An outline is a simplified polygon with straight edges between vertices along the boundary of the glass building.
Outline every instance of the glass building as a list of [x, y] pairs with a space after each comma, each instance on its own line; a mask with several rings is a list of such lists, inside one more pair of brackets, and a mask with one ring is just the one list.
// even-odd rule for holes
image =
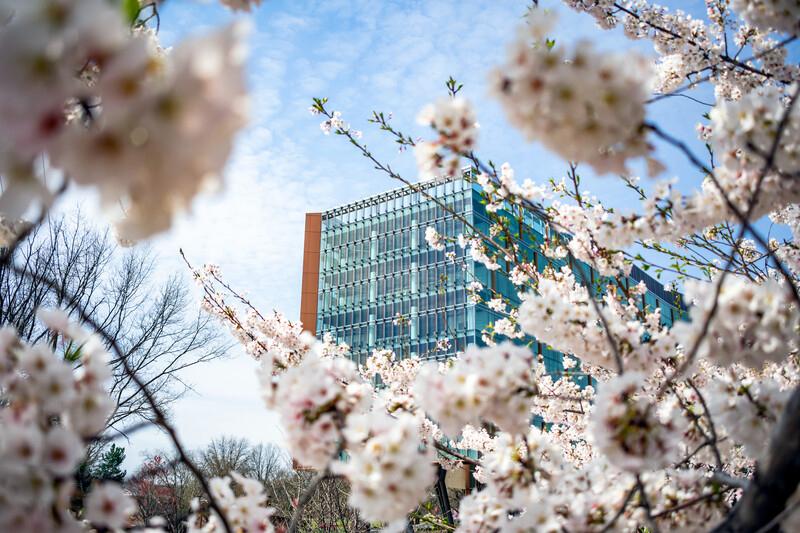
[[[444, 359], [472, 344], [482, 344], [481, 331], [502, 316], [482, 303], [474, 304], [469, 301], [467, 286], [474, 279], [485, 287], [480, 296], [490, 298], [489, 288], [518, 304], [517, 288], [510, 282], [505, 266], [493, 272], [475, 261], [457, 244], [448, 242], [444, 251], [433, 250], [425, 241], [426, 228], [433, 225], [442, 235], [451, 236], [469, 232], [464, 223], [448, 210], [456, 213], [487, 235], [490, 224], [481, 187], [465, 175], [424, 182], [396, 189], [323, 212], [306, 214], [301, 319], [305, 328], [320, 337], [326, 333], [351, 346], [353, 360], [362, 364], [374, 349], [389, 348], [404, 357], [414, 355], [427, 359]], [[539, 250], [550, 229], [530, 211], [511, 213], [523, 242], [521, 253], [541, 271], [548, 263], [559, 269], [564, 262], [546, 258]], [[663, 322], [670, 324], [686, 313], [679, 294], [666, 291], [658, 281], [635, 267], [623, 283], [632, 286], [643, 280], [649, 290], [643, 295], [641, 305], [661, 308]], [[530, 337], [517, 342], [527, 342], [541, 355], [550, 371], [561, 370], [561, 354]], [[586, 264], [580, 264], [584, 279], [601, 287], [601, 281]]]

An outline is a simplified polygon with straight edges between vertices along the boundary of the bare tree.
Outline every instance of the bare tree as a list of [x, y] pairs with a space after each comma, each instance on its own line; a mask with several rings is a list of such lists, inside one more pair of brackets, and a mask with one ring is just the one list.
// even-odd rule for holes
[[141, 526], [146, 524], [155, 516], [163, 518], [166, 531], [173, 533], [185, 532], [185, 522], [191, 512], [192, 500], [203, 495], [199, 484], [184, 464], [168, 455], [157, 453], [146, 458], [140, 469], [126, 484], [127, 489], [137, 502], [137, 521]]
[[259, 481], [266, 485], [288, 470], [291, 463], [291, 459], [288, 453], [284, 450], [276, 445], [271, 443], [255, 445], [250, 451], [248, 458], [248, 476]]
[[249, 474], [251, 446], [247, 439], [223, 436], [213, 440], [199, 455], [201, 468], [208, 477], [220, 477], [228, 475], [232, 470], [244, 475]]
[[[167, 530], [175, 533], [185, 531], [184, 523], [191, 511], [191, 501], [198, 497], [200, 505], [204, 503], [202, 490], [185, 465], [175, 458], [164, 452], [147, 455], [140, 469], [126, 482], [127, 488], [137, 501], [139, 511], [137, 521], [139, 525], [145, 525], [154, 515], [165, 518]], [[269, 505], [276, 506], [272, 499], [274, 485], [287, 476], [295, 475], [289, 469], [290, 461], [285, 450], [271, 443], [252, 445], [245, 439], [225, 436], [212, 440], [206, 448], [192, 453], [205, 478], [224, 477], [235, 471], [250, 478], [261, 480], [270, 498]], [[284, 504], [287, 497], [282, 496]]]
[[291, 461], [286, 451], [272, 443], [253, 445], [246, 439], [227, 436], [223, 436], [212, 440], [206, 448], [197, 454], [201, 468], [208, 477], [220, 477], [225, 476], [234, 471], [260, 481], [266, 485], [289, 468]]
[[[189, 388], [180, 378], [180, 372], [189, 367], [223, 356], [227, 350], [216, 327], [208, 316], [188, 310], [196, 307], [189, 302], [187, 287], [180, 277], [172, 276], [158, 285], [151, 281], [154, 276], [154, 256], [148, 248], [119, 249], [108, 235], [85, 225], [79, 214], [71, 218], [57, 218], [40, 227], [14, 252], [12, 263], [19, 271], [6, 264], [0, 265], [0, 325], [13, 325], [24, 339], [32, 342], [47, 341], [56, 349], [59, 340], [41, 326], [35, 316], [37, 308], [58, 307], [73, 315], [79, 309], [84, 309], [122, 349], [122, 355], [155, 397], [159, 408], [165, 410]], [[107, 431], [124, 434], [127, 428], [153, 420], [153, 412], [141, 390], [124, 370], [122, 360], [118, 357], [110, 362], [113, 376], [109, 393], [117, 406], [107, 424]], [[43, 280], [55, 281], [55, 289]]]
[[[299, 518], [298, 531], [344, 531], [358, 533], [370, 531], [370, 526], [360, 516], [359, 512], [348, 505], [350, 488], [346, 480], [340, 477], [327, 477], [320, 482]], [[289, 470], [266, 485], [270, 505], [276, 509], [276, 516], [280, 518], [292, 516], [295, 512], [298, 500], [308, 489], [317, 473], [312, 471], [300, 470]]]

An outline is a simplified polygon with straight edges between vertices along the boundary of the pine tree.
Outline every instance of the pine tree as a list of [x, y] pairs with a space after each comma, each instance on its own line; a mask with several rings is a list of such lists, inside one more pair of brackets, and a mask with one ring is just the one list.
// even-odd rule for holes
[[124, 448], [112, 444], [110, 448], [104, 452], [95, 466], [92, 471], [92, 478], [102, 481], [111, 481], [122, 482], [126, 475], [126, 471], [120, 468], [126, 457]]

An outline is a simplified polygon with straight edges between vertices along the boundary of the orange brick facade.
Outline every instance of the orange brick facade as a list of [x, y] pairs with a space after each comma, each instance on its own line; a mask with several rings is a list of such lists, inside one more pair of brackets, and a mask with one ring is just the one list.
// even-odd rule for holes
[[320, 257], [321, 213], [307, 213], [305, 220], [304, 251], [302, 274], [300, 317], [304, 330], [316, 335], [316, 327], [318, 304], [318, 292]]

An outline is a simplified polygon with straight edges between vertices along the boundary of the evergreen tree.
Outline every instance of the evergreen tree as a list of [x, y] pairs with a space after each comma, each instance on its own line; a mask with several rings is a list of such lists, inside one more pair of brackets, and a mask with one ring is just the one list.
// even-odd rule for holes
[[112, 444], [111, 447], [104, 452], [95, 466], [92, 471], [92, 477], [100, 481], [111, 481], [122, 482], [126, 475], [126, 471], [120, 468], [126, 457], [124, 448]]

